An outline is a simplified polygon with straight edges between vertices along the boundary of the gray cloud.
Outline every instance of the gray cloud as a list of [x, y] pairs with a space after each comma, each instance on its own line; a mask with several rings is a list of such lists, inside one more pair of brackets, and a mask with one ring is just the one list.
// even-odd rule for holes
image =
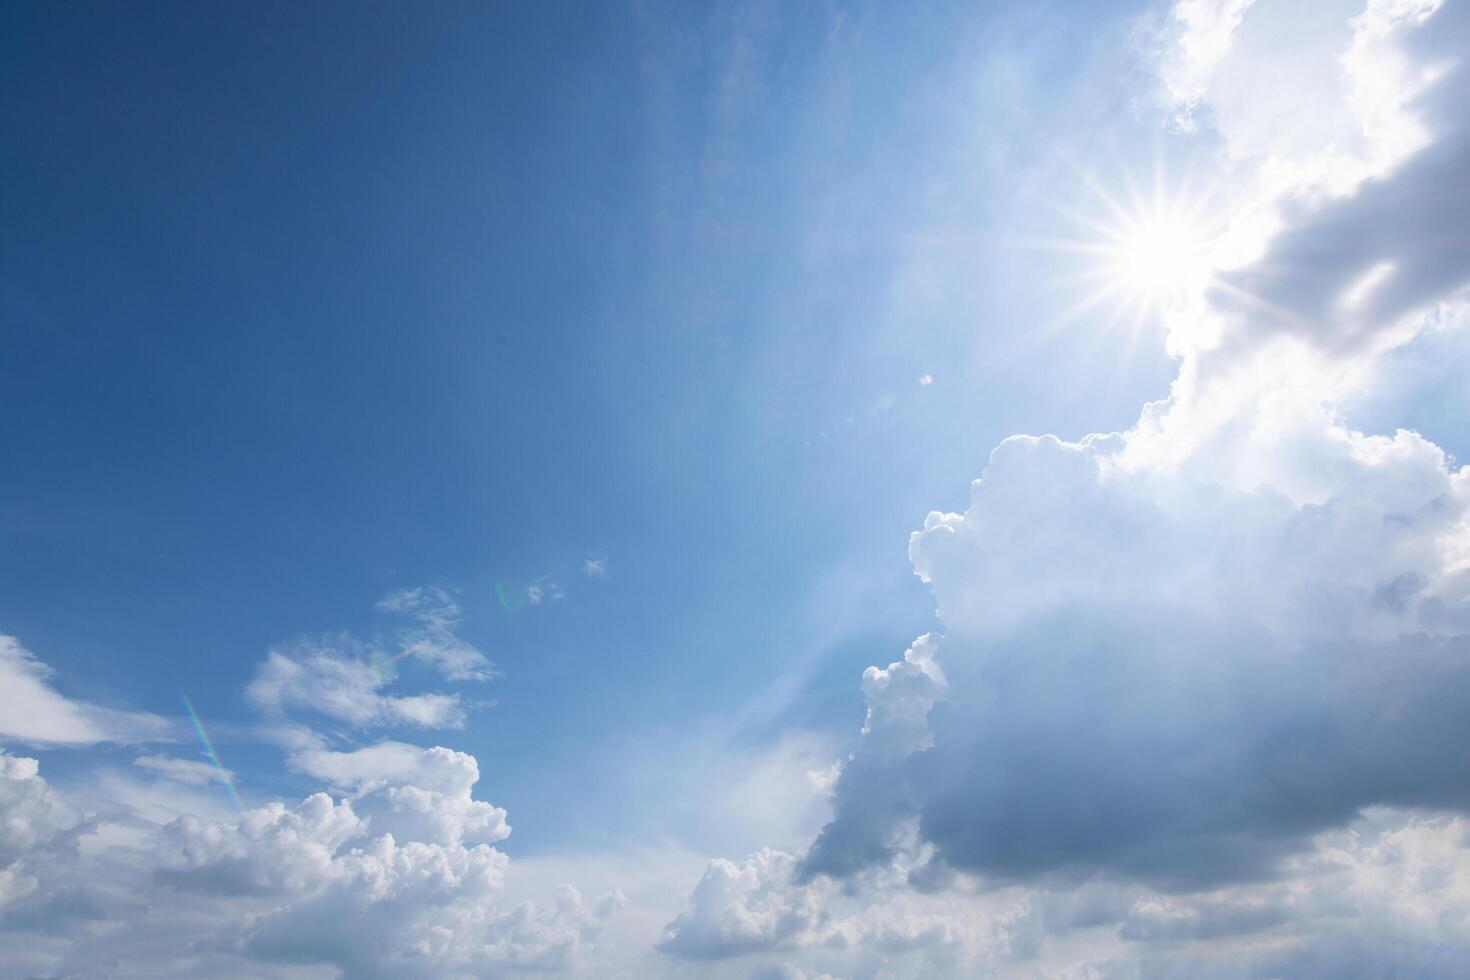
[[1355, 446], [1324, 416], [1315, 447], [1335, 477], [1336, 493], [1321, 503], [1297, 503], [1269, 489], [1237, 490], [1151, 474], [1106, 474], [1122, 449], [1116, 439], [1071, 446], [1054, 440], [1017, 440], [998, 450], [965, 515], [934, 515], [912, 544], [915, 565], [931, 582], [950, 633], [938, 647], [948, 686], [926, 718], [932, 743], [895, 758], [885, 730], [874, 727], [837, 784], [836, 816], [805, 858], [804, 872], [843, 875], [894, 858], [901, 821], [914, 817], [940, 862], [959, 869], [1021, 878], [1060, 870], [1102, 868], [1177, 889], [1273, 875], [1278, 860], [1373, 803], [1461, 806], [1469, 801], [1470, 763], [1456, 747], [1470, 737], [1470, 640], [1465, 635], [1465, 581], [1445, 549], [1462, 533], [1470, 494], [1435, 449], [1412, 435]]
[[[1445, 299], [1470, 277], [1470, 181], [1461, 102], [1467, 70], [1457, 63], [1411, 108], [1432, 124], [1430, 146], [1345, 200], [1301, 209], [1259, 262], [1230, 281], [1273, 312], [1227, 306], [1229, 329], [1222, 347], [1189, 356], [1173, 400], [1150, 408], [1137, 431], [1070, 442], [1015, 437], [997, 449], [964, 514], [932, 514], [910, 545], [915, 569], [932, 586], [947, 633], [934, 656], [949, 682], [920, 722], [930, 739], [895, 751], [891, 731], [871, 729], [836, 786], [836, 815], [804, 858], [800, 877], [846, 876], [896, 860], [910, 821], [935, 854], [912, 878], [919, 887], [940, 887], [949, 868], [1006, 879], [1095, 871], [1132, 877], [1164, 890], [1194, 890], [1278, 875], [1282, 861], [1373, 804], [1460, 808], [1470, 804], [1470, 762], [1456, 747], [1470, 740], [1470, 590], [1459, 556], [1470, 508], [1470, 480], [1413, 432], [1375, 438], [1347, 429], [1321, 399], [1215, 366], [1262, 351], [1285, 322], [1325, 355], [1377, 352], [1402, 315]], [[1416, 32], [1406, 57], [1438, 65], [1427, 47], [1465, 41], [1464, 7], [1438, 13]], [[1382, 262], [1393, 268], [1347, 312], [1338, 308], [1344, 292]], [[1303, 359], [1303, 390], [1330, 394], [1331, 368]], [[870, 722], [882, 708], [869, 689]]]
[[1428, 91], [1405, 107], [1423, 121], [1433, 142], [1389, 173], [1368, 181], [1345, 199], [1301, 200], [1285, 204], [1287, 228], [1274, 238], [1265, 254], [1248, 268], [1224, 277], [1210, 298], [1232, 320], [1231, 331], [1221, 349], [1205, 357], [1206, 365], [1256, 349], [1271, 335], [1287, 332], [1334, 354], [1355, 353], [1404, 338], [1400, 320], [1470, 283], [1470, 229], [1464, 217], [1470, 213], [1470, 129], [1462, 106], [1470, 95], [1470, 70], [1465, 47], [1470, 38], [1470, 7], [1450, 2], [1404, 41], [1405, 55], [1412, 64], [1443, 69]]

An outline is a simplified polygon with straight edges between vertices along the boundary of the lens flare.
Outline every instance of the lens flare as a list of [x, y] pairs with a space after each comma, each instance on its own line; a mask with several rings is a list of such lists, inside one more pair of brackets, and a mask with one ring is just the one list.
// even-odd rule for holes
[[527, 605], [537, 605], [551, 592], [553, 598], [560, 597], [560, 591], [553, 582], [549, 588], [543, 584], [557, 576], [557, 569], [537, 577], [522, 585], [496, 580], [494, 587], [499, 604], [508, 615], [514, 615]]
[[228, 790], [237, 812], [243, 813], [243, 806], [232, 777], [228, 770], [223, 767], [212, 744], [205, 731], [187, 695], [183, 693], [182, 700], [190, 719], [210, 761]]

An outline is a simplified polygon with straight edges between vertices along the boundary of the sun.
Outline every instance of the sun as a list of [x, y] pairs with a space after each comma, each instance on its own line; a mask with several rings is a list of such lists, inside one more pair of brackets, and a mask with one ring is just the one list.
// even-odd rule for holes
[[1156, 307], [1167, 306], [1170, 302], [1187, 294], [1198, 282], [1206, 267], [1204, 230], [1186, 218], [1169, 214], [1146, 214], [1132, 219], [1114, 233], [1114, 245], [1103, 252], [1103, 274], [1113, 280], [1117, 289], [1130, 295], [1132, 300]]
[[1087, 201], [1080, 209], [1053, 204], [1075, 231], [1071, 237], [1047, 240], [1047, 246], [1076, 256], [1069, 282], [1076, 301], [1039, 329], [1048, 332], [1083, 319], [1105, 335], [1121, 324], [1127, 328], [1123, 356], [1128, 357], [1148, 325], [1167, 321], [1171, 312], [1202, 296], [1213, 281], [1216, 245], [1227, 225], [1214, 201], [1214, 188], [1198, 188], [1187, 179], [1172, 185], [1158, 170], [1148, 191], [1141, 194], [1137, 182], [1122, 178], [1120, 193], [1112, 192], [1090, 174], [1079, 172], [1079, 189], [1086, 192]]
[[1123, 171], [1110, 183], [1081, 167], [1071, 166], [1073, 182], [1045, 199], [1046, 210], [1061, 221], [1049, 234], [1012, 239], [1018, 246], [1064, 255], [1062, 263], [1046, 262], [1055, 273], [1047, 283], [1061, 305], [986, 357], [986, 365], [998, 365], [1033, 345], [1063, 333], [1075, 333], [1081, 326], [1088, 348], [1116, 345], [1119, 374], [1131, 362], [1145, 334], [1153, 328], [1165, 332], [1170, 346], [1175, 336], [1200, 321], [1201, 307], [1212, 288], [1241, 293], [1222, 273], [1232, 266], [1232, 217], [1220, 178], [1201, 182], [1188, 166], [1176, 182], [1169, 179], [1161, 162], [1156, 161], [1151, 183]]
[[1113, 300], [1143, 313], [1159, 313], [1193, 295], [1209, 282], [1213, 245], [1223, 227], [1212, 215], [1212, 192], [1194, 193], [1188, 180], [1172, 187], [1160, 172], [1154, 178], [1152, 194], [1140, 194], [1135, 183], [1126, 179], [1122, 196], [1111, 194], [1095, 180], [1086, 180], [1096, 202], [1090, 215], [1072, 214], [1084, 233], [1073, 243], [1090, 258], [1081, 277], [1089, 281], [1094, 298]]

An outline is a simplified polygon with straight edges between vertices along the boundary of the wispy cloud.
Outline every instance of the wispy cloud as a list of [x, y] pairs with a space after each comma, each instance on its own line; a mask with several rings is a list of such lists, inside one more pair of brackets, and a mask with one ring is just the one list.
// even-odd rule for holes
[[50, 685], [55, 673], [13, 637], [0, 634], [0, 738], [40, 745], [89, 745], [103, 742], [128, 743], [169, 740], [178, 733], [166, 718], [148, 713], [114, 709], [63, 696]]

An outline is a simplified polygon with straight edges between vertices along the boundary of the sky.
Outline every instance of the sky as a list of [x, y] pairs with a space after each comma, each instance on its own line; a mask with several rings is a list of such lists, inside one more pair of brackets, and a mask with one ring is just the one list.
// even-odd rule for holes
[[0, 855], [0, 977], [607, 977], [736, 980], [1466, 976], [1470, 965], [1470, 470], [1470, 128], [1470, 8], [1461, 0], [1187, 0], [1176, 3], [834, 3], [5, 5], [0, 19]]

